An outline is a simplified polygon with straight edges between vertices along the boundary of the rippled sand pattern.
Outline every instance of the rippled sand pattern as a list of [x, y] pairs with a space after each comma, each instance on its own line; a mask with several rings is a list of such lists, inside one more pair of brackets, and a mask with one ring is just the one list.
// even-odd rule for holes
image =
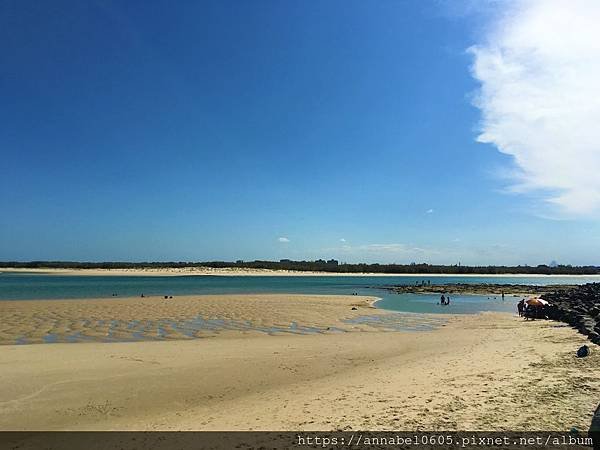
[[384, 315], [368, 315], [360, 316], [350, 319], [345, 319], [341, 321], [347, 324], [358, 325], [365, 325], [377, 329], [388, 331], [430, 331], [446, 323], [448, 319], [437, 317], [426, 316], [416, 313], [395, 313]]
[[2, 321], [0, 325], [0, 344], [69, 343], [92, 341], [99, 342], [119, 342], [149, 340], [190, 339], [247, 333], [259, 333], [272, 335], [295, 334], [340, 333], [354, 331], [427, 331], [443, 325], [447, 319], [419, 314], [401, 313], [391, 313], [369, 307], [373, 298], [345, 296], [264, 295], [236, 295], [232, 296], [190, 296], [167, 299], [160, 297], [50, 301], [20, 301], [0, 302]]

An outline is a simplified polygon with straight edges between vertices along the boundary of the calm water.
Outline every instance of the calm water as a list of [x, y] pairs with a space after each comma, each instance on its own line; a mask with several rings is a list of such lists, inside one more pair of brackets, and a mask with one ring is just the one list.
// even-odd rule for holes
[[415, 294], [394, 294], [376, 287], [394, 284], [412, 284], [429, 279], [434, 283], [493, 283], [516, 284], [580, 284], [600, 281], [600, 277], [473, 277], [359, 277], [337, 276], [193, 276], [170, 277], [106, 276], [67, 276], [0, 273], [0, 300], [62, 299], [71, 298], [92, 298], [111, 297], [114, 293], [121, 297], [148, 295], [228, 294], [243, 293], [356, 294], [376, 296], [382, 298], [376, 305], [382, 308], [400, 311], [446, 313], [473, 313], [481, 311], [512, 311], [517, 300], [509, 295], [503, 303], [499, 298], [481, 296], [452, 296], [451, 305], [446, 307], [438, 306], [438, 296]]

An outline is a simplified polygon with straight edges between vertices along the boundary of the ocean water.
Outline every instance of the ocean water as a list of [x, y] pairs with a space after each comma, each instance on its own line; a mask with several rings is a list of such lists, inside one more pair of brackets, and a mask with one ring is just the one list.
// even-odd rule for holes
[[309, 276], [191, 276], [172, 277], [110, 276], [69, 276], [17, 273], [0, 273], [0, 300], [66, 299], [73, 298], [97, 298], [110, 297], [114, 294], [123, 297], [162, 295], [266, 293], [327, 294], [350, 295], [354, 293], [379, 297], [376, 307], [397, 311], [437, 313], [474, 313], [482, 311], [513, 311], [518, 298], [507, 295], [505, 301], [493, 296], [463, 295], [452, 296], [450, 306], [438, 306], [439, 296], [422, 294], [396, 294], [380, 288], [385, 285], [402, 284], [413, 284], [429, 279], [433, 283], [487, 283], [548, 285], [553, 284], [581, 284], [600, 281], [600, 276], [580, 277], [546, 277], [542, 276], [522, 277], [461, 277], [441, 276], [431, 277]]

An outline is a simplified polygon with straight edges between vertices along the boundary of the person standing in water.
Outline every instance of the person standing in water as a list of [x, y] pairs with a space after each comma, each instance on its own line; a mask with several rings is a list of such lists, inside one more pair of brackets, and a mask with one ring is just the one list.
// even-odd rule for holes
[[446, 303], [445, 304], [446, 299], [445, 301], [445, 296], [446, 295], [442, 294], [440, 299], [440, 303], [441, 305], [445, 305]]

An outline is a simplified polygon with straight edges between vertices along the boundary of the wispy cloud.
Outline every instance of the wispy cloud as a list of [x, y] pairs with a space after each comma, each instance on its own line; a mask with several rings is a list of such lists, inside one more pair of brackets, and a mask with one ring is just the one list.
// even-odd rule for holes
[[518, 193], [535, 193], [551, 206], [550, 211], [568, 216], [594, 215], [600, 211], [600, 177], [597, 172], [600, 165], [600, 28], [600, 2], [596, 0], [508, 0], [489, 26], [485, 40], [469, 49], [474, 59], [472, 74], [481, 84], [474, 103], [482, 110], [481, 132], [478, 141], [495, 145], [499, 151], [513, 157], [515, 166], [509, 173], [512, 191]]
[[279, 237], [278, 240], [279, 242], [284, 243], [289, 243], [290, 241], [290, 239], [286, 237]]
[[429, 209], [425, 212], [428, 214], [430, 214], [434, 213], [434, 209]]
[[341, 237], [340, 242], [345, 243], [346, 241], [346, 239], [342, 238]]

